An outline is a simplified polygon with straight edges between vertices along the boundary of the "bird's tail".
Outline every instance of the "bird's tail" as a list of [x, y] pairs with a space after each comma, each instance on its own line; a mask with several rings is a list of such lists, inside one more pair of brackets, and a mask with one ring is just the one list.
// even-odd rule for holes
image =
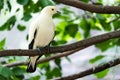
[[34, 72], [35, 72], [36, 68], [36, 64], [38, 57], [39, 56], [33, 56], [35, 57], [30, 57], [30, 60], [28, 64], [27, 69], [26, 71], [31, 73]]

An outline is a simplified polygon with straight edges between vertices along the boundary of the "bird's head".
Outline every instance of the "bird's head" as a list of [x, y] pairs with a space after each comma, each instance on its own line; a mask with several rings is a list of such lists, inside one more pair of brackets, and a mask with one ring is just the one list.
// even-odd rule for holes
[[56, 6], [48, 6], [44, 8], [43, 9], [42, 11], [47, 13], [48, 14], [53, 15], [57, 13], [59, 13], [59, 12]]

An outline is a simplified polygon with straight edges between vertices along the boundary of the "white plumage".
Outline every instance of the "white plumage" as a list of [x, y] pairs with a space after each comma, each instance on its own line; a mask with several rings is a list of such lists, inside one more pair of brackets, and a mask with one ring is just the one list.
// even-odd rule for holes
[[[54, 6], [48, 6], [44, 8], [39, 15], [31, 24], [29, 31], [29, 40], [28, 38], [29, 42], [29, 49], [36, 49], [38, 47], [46, 47], [51, 42], [54, 37], [55, 30], [55, 26], [53, 22], [52, 17], [56, 12], [57, 14], [57, 8]], [[34, 72], [36, 69], [36, 63], [40, 56], [32, 56], [34, 57], [30, 57], [30, 61], [27, 68], [27, 72]]]

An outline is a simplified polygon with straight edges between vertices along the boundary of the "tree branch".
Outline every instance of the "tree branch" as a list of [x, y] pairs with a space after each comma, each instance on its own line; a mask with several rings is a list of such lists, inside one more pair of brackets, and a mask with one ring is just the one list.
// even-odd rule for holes
[[99, 13], [113, 14], [120, 14], [120, 7], [118, 6], [104, 6], [100, 5], [88, 4], [84, 2], [77, 0], [52, 0], [54, 1], [62, 3], [68, 5], [78, 8], [92, 12]]
[[101, 35], [95, 36], [91, 38], [90, 38], [80, 41], [70, 44], [63, 46], [50, 47], [50, 50], [49, 51], [44, 48], [40, 50], [42, 51], [40, 52], [39, 52], [36, 50], [19, 50], [21, 49], [17, 50], [18, 49], [14, 50], [4, 50], [0, 51], [0, 57], [5, 56], [33, 56], [46, 54], [51, 53], [56, 53], [60, 52], [60, 53], [68, 51], [74, 50], [79, 48], [79, 50], [83, 49], [94, 44], [96, 44], [107, 40], [115, 38], [119, 38], [120, 36], [120, 30], [116, 31], [115, 31], [107, 33]]
[[[44, 59], [39, 60], [37, 63], [37, 64], [46, 62], [52, 60], [62, 57], [67, 56], [74, 53], [75, 52], [76, 52], [80, 49], [76, 49], [76, 50], [69, 51], [61, 53], [56, 54], [50, 57], [48, 57]], [[7, 67], [14, 67], [22, 65], [27, 65], [29, 63], [24, 61], [25, 62], [20, 61], [22, 62], [17, 62], [5, 64], [2, 66]]]
[[100, 72], [106, 69], [110, 68], [119, 64], [120, 64], [120, 58], [116, 58], [118, 59], [112, 60], [102, 65], [96, 66], [95, 68], [91, 68], [82, 72], [75, 74], [64, 77], [58, 78], [54, 80], [74, 80], [78, 78], [82, 78], [82, 77], [96, 73]]

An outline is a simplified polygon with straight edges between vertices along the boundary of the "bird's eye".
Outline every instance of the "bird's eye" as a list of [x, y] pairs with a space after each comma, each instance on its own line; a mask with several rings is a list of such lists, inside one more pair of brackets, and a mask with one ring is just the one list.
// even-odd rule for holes
[[53, 11], [54, 11], [53, 7], [52, 10]]

